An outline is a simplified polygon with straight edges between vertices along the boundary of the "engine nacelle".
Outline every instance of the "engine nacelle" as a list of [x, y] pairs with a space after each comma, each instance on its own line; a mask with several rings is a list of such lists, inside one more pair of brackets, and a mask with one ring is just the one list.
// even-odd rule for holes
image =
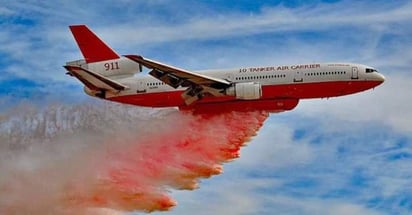
[[260, 83], [248, 82], [244, 83], [235, 83], [235, 85], [230, 87], [226, 89], [226, 95], [234, 96], [238, 99], [243, 100], [253, 100], [258, 99], [262, 97], [262, 87]]

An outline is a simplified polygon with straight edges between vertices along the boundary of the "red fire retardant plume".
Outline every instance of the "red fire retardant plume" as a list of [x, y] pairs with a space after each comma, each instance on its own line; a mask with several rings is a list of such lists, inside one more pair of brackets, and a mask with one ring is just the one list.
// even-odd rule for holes
[[[5, 134], [7, 125], [13, 130], [13, 122], [25, 121], [33, 124], [27, 131], [21, 132], [20, 136], [29, 136], [38, 131], [38, 127], [54, 124], [52, 134], [35, 137], [45, 143], [32, 144], [42, 149], [35, 153], [25, 151], [15, 156], [13, 163], [7, 162], [0, 166], [3, 176], [0, 176], [0, 200], [0, 213], [19, 214], [24, 213], [37, 214], [46, 213], [111, 214], [123, 211], [160, 211], [169, 210], [178, 203], [169, 196], [170, 189], [179, 189], [192, 190], [198, 188], [198, 180], [222, 173], [222, 164], [239, 157], [239, 149], [254, 136], [268, 116], [266, 112], [243, 112], [207, 113], [196, 115], [176, 111], [156, 112], [151, 117], [144, 112], [137, 113], [130, 109], [114, 106], [90, 109], [75, 107], [69, 108], [57, 107], [49, 115], [50, 109], [21, 118], [8, 117], [0, 123], [0, 135], [11, 143], [10, 137]], [[84, 124], [72, 119], [76, 117], [92, 125], [98, 124], [96, 129], [84, 128]], [[125, 112], [111, 117], [100, 117], [110, 111]], [[27, 166], [15, 164], [28, 162]], [[51, 144], [54, 147], [43, 147]]]

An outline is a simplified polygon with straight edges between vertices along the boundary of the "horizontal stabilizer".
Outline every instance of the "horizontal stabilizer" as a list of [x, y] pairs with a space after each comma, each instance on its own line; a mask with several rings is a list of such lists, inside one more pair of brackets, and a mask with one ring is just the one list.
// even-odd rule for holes
[[104, 90], [114, 92], [116, 92], [127, 89], [128, 87], [121, 84], [113, 80], [107, 78], [101, 75], [78, 66], [71, 66], [67, 65], [63, 67], [69, 72], [67, 73], [75, 77], [81, 81], [87, 87], [92, 90]]

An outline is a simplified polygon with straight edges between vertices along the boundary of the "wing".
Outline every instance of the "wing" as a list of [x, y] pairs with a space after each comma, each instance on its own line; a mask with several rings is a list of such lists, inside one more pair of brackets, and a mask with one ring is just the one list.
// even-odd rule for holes
[[188, 87], [182, 95], [182, 97], [188, 105], [199, 99], [200, 99], [204, 96], [212, 95], [213, 96], [219, 96], [223, 95], [223, 90], [230, 86], [231, 86], [231, 82], [225, 80], [191, 72], [186, 70], [175, 67], [158, 62], [135, 55], [124, 55], [128, 58], [150, 69], [152, 69], [149, 74], [162, 81], [170, 86], [174, 88], [181, 87]]
[[68, 74], [73, 76], [80, 80], [87, 87], [92, 90], [97, 90], [110, 91], [115, 93], [128, 88], [128, 87], [121, 84], [113, 80], [107, 78], [101, 75], [78, 66], [73, 66], [67, 65], [63, 67], [68, 71]]

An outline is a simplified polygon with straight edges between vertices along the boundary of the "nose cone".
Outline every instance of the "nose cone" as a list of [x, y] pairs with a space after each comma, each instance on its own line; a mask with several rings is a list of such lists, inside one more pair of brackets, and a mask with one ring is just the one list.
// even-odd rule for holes
[[370, 88], [374, 88], [380, 85], [385, 81], [385, 77], [381, 74], [376, 72], [374, 73], [373, 74], [373, 75], [370, 80], [371, 80], [372, 87]]
[[385, 77], [381, 74], [380, 73], [376, 73], [375, 76], [376, 76], [376, 80], [380, 82], [380, 84], [384, 82], [385, 81]]

